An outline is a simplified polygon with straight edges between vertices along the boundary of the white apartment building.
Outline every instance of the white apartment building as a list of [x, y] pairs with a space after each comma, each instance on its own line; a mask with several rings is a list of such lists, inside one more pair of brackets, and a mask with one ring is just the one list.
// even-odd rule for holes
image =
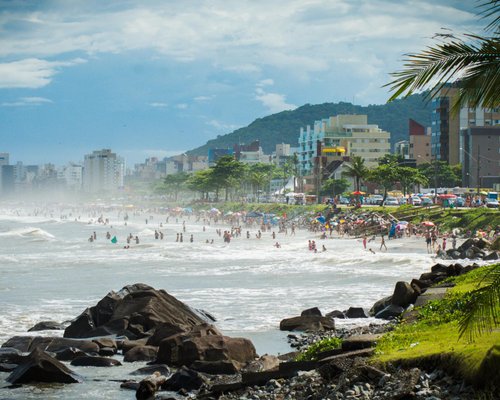
[[104, 149], [102, 150], [93, 151], [93, 153], [85, 155], [83, 175], [83, 187], [85, 192], [94, 193], [104, 191], [115, 191], [123, 186], [124, 182], [125, 168], [125, 163], [122, 157], [118, 156], [109, 149]]
[[58, 179], [65, 182], [66, 188], [73, 190], [79, 190], [82, 188], [83, 178], [83, 166], [74, 163], [70, 163], [65, 166], [61, 167], [58, 171]]

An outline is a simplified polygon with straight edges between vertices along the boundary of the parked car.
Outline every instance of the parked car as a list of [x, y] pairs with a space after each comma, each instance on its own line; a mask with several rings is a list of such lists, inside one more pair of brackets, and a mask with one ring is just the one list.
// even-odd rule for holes
[[424, 206], [428, 206], [433, 204], [433, 202], [431, 198], [426, 197], [422, 197], [421, 199], [420, 197], [421, 203], [421, 205]]
[[465, 199], [462, 197], [457, 197], [454, 202], [455, 206], [458, 207], [464, 207], [465, 205]]
[[397, 198], [393, 197], [387, 197], [385, 201], [385, 205], [392, 206], [398, 206], [399, 204]]
[[412, 196], [411, 199], [411, 204], [415, 205], [417, 206], [422, 205], [422, 199], [420, 197], [416, 196]]
[[498, 200], [494, 199], [486, 199], [485, 202], [486, 207], [491, 208], [499, 208], [499, 204]]
[[371, 195], [367, 200], [367, 204], [377, 205], [381, 205], [382, 204], [383, 196], [381, 195]]

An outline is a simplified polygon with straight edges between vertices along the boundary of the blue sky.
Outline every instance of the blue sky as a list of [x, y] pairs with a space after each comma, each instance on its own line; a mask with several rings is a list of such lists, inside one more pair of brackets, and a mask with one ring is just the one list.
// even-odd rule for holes
[[208, 140], [247, 125], [257, 118], [308, 103], [351, 101], [363, 105], [384, 103], [388, 97], [387, 89], [380, 87], [390, 79], [388, 73], [401, 67], [403, 54], [418, 51], [433, 42], [432, 35], [446, 27], [458, 32], [479, 32], [481, 25], [474, 13], [474, 1], [434, 0], [256, 0], [109, 1], [89, 0], [30, 1], [0, 0], [0, 152], [10, 152], [12, 161], [38, 164], [52, 162], [58, 165], [82, 160], [84, 154], [100, 148], [110, 148], [126, 158], [128, 166], [142, 161], [147, 157], [172, 155], [202, 145]]

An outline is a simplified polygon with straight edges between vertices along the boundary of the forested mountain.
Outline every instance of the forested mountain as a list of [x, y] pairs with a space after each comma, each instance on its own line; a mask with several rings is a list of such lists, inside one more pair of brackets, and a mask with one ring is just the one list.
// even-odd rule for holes
[[397, 100], [388, 104], [378, 105], [360, 106], [345, 102], [335, 103], [326, 103], [315, 105], [306, 104], [292, 111], [285, 111], [262, 118], [257, 119], [248, 126], [218, 137], [209, 141], [204, 145], [190, 151], [189, 154], [206, 155], [209, 148], [231, 148], [235, 143], [246, 144], [258, 139], [265, 153], [269, 154], [275, 150], [275, 145], [279, 143], [287, 143], [297, 147], [300, 128], [309, 125], [313, 125], [314, 121], [340, 114], [368, 114], [368, 123], [377, 125], [381, 128], [391, 133], [391, 144], [408, 139], [408, 119], [412, 118], [426, 127], [431, 125], [431, 105], [423, 100], [423, 96], [418, 94], [402, 100]]

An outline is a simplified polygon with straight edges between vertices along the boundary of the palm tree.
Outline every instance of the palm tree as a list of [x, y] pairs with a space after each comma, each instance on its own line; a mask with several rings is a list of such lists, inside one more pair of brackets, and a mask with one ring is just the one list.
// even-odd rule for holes
[[494, 17], [494, 21], [486, 27], [486, 31], [490, 31], [492, 35], [484, 36], [472, 34], [463, 34], [459, 36], [452, 34], [436, 34], [440, 42], [418, 53], [407, 53], [403, 70], [391, 74], [395, 79], [387, 84], [394, 93], [388, 101], [391, 101], [401, 96], [407, 97], [419, 90], [430, 89], [425, 96], [429, 99], [449, 82], [453, 80], [457, 83], [459, 93], [456, 102], [453, 106], [455, 112], [463, 106], [475, 107], [479, 106], [493, 108], [500, 106], [500, 0], [483, 0], [478, 7], [482, 9], [479, 13], [483, 18]]
[[[458, 82], [459, 94], [453, 108], [455, 112], [463, 106], [496, 108], [500, 106], [500, 0], [483, 0], [479, 5], [480, 10], [478, 14], [484, 18], [493, 17], [493, 21], [486, 26], [485, 31], [492, 33], [488, 36], [464, 34], [459, 37], [452, 34], [437, 35], [441, 42], [419, 53], [408, 54], [402, 71], [391, 73], [395, 80], [386, 84], [394, 93], [389, 102], [402, 95], [406, 97], [419, 90], [428, 89], [427, 98], [431, 97], [451, 80]], [[472, 291], [466, 314], [460, 322], [460, 336], [468, 335], [470, 340], [500, 324], [500, 263], [492, 266], [486, 277], [480, 282], [480, 286]]]
[[362, 157], [358, 156], [353, 156], [348, 164], [346, 164], [343, 174], [345, 176], [353, 178], [355, 183], [355, 189], [360, 192], [360, 186], [361, 180], [367, 177], [368, 169], [365, 165], [365, 161]]
[[491, 332], [494, 327], [500, 325], [500, 264], [495, 264], [484, 268], [490, 268], [484, 277], [479, 283], [477, 288], [472, 293], [471, 298], [466, 307], [466, 311], [459, 323], [459, 331], [460, 337], [467, 336], [470, 341], [486, 332]]

